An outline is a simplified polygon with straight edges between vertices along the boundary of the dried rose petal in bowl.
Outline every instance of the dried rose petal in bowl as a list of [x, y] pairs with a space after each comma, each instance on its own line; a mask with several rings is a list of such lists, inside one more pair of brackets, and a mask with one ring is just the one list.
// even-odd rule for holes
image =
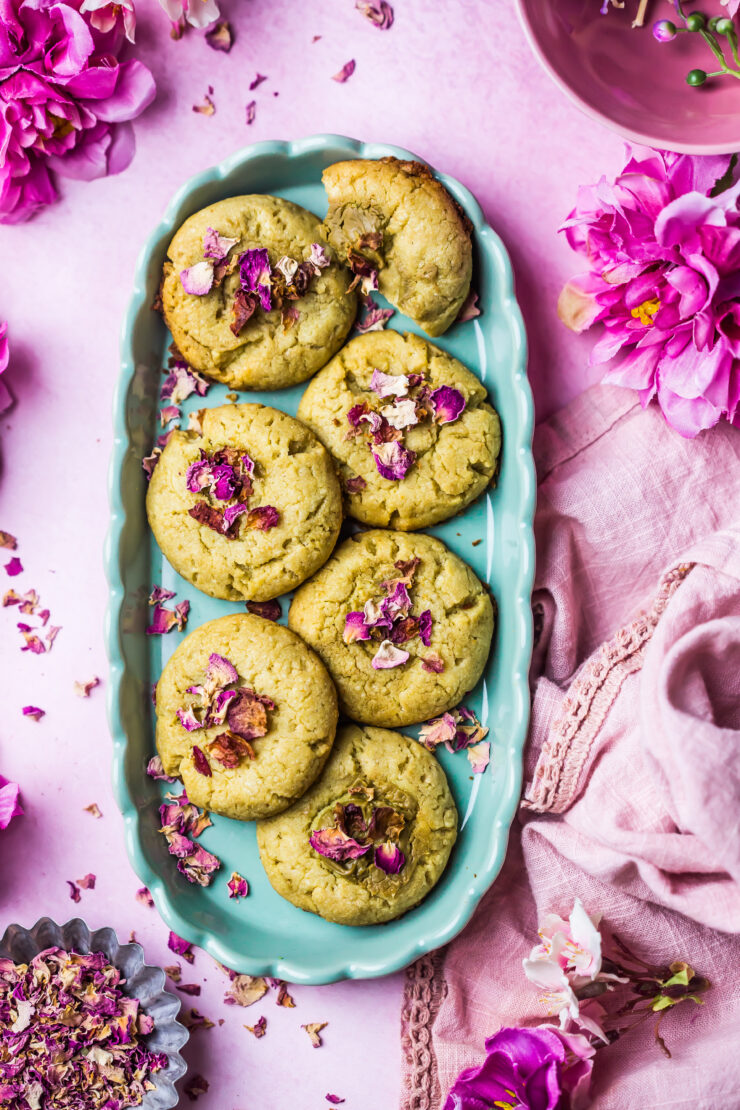
[[[179, 1050], [190, 1036], [176, 1018], [181, 1001], [164, 990], [165, 971], [145, 964], [143, 948], [135, 943], [120, 945], [112, 928], [91, 931], [79, 917], [59, 926], [49, 918], [42, 918], [29, 930], [17, 924], [9, 925], [0, 941], [0, 1061], [5, 1059], [5, 1050], [14, 1045], [15, 1066], [0, 1075], [0, 1105], [46, 1106], [48, 1091], [56, 1087], [56, 1106], [96, 1108], [141, 1106], [145, 1110], [167, 1110], [179, 1102], [174, 1084], [187, 1069]], [[9, 985], [19, 976], [27, 982], [27, 973], [13, 965], [31, 964], [33, 960], [48, 967], [51, 976], [46, 984], [39, 977], [23, 999]], [[55, 986], [60, 966], [73, 953], [76, 976], [70, 983], [69, 968], [65, 970], [64, 1007]], [[85, 1025], [73, 1026], [58, 1020], [63, 1008], [85, 1014]], [[102, 1026], [96, 1026], [96, 1016], [108, 1020], [111, 1030], [105, 1037]], [[45, 1037], [24, 1035], [26, 1029], [40, 1030], [43, 1021]], [[17, 1070], [15, 1065], [26, 1057], [33, 1066]], [[50, 1066], [52, 1053], [56, 1055], [53, 1068], [43, 1065], [45, 1055]], [[24, 1102], [14, 1102], [18, 1090], [22, 1090]], [[87, 1057], [84, 1070], [79, 1066], [83, 1054]], [[64, 1100], [59, 1102], [59, 1088], [64, 1088]], [[81, 985], [87, 983], [84, 1000]]]

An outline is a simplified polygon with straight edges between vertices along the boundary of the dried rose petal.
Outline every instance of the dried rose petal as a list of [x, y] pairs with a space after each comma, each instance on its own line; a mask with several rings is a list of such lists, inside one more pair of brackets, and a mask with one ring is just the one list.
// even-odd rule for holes
[[234, 335], [238, 336], [242, 329], [252, 316], [256, 310], [259, 301], [256, 295], [248, 293], [241, 289], [235, 293], [232, 305], [233, 322], [229, 326]]
[[164, 772], [162, 761], [159, 754], [149, 759], [146, 768], [146, 774], [153, 779], [172, 783], [177, 780]]
[[90, 814], [93, 818], [98, 819], [102, 818], [103, 815], [97, 803], [93, 803], [88, 806], [84, 807], [84, 811]]
[[181, 414], [178, 406], [174, 405], [169, 405], [161, 409], [159, 414], [160, 426], [163, 427], [167, 424], [179, 418]]
[[270, 601], [262, 602], [246, 601], [246, 607], [248, 612], [268, 620], [275, 621], [279, 620], [282, 614], [281, 603], [275, 599]]
[[394, 310], [389, 308], [382, 308], [375, 303], [370, 295], [365, 302], [363, 314], [361, 318], [355, 322], [355, 329], [358, 333], [363, 334], [368, 332], [379, 331], [384, 329], [388, 321], [394, 313]]
[[390, 441], [378, 445], [376, 450], [372, 452], [379, 474], [386, 479], [396, 481], [403, 480], [416, 459], [416, 454], [396, 441]]
[[432, 615], [430, 610], [425, 610], [420, 614], [419, 621], [419, 636], [424, 646], [429, 647], [431, 642], [433, 620]]
[[229, 891], [229, 899], [239, 899], [247, 896], [249, 892], [249, 886], [247, 880], [237, 872], [233, 871], [230, 879], [227, 884]]
[[224, 1000], [227, 1005], [237, 1005], [243, 1007], [249, 1007], [262, 998], [268, 990], [268, 985], [265, 977], [233, 974], [229, 991], [225, 995]]
[[462, 414], [466, 406], [465, 399], [459, 390], [446, 386], [441, 386], [433, 391], [431, 395], [431, 401], [434, 411], [436, 421], [441, 424], [453, 422]]
[[410, 398], [396, 400], [393, 405], [385, 406], [381, 411], [382, 415], [391, 427], [400, 430], [413, 426], [419, 423], [415, 401]]
[[229, 732], [223, 732], [210, 742], [207, 749], [210, 755], [226, 769], [232, 769], [238, 766], [245, 757], [252, 760], [256, 757], [253, 747], [241, 737]]
[[154, 908], [154, 901], [147, 887], [142, 887], [137, 890], [135, 896], [137, 902], [149, 908]]
[[394, 19], [394, 14], [392, 6], [385, 0], [356, 0], [355, 7], [362, 14], [377, 28], [383, 30], [388, 29], [393, 25]]
[[389, 841], [387, 841], [375, 848], [374, 857], [374, 865], [388, 874], [398, 874], [402, 869], [406, 862], [405, 857], [398, 846]]
[[226, 258], [232, 247], [236, 245], [239, 241], [239, 237], [231, 238], [222, 235], [215, 229], [208, 227], [203, 240], [203, 253], [205, 258], [220, 261]]
[[360, 640], [362, 641], [370, 639], [370, 627], [366, 622], [365, 616], [363, 612], [352, 611], [346, 614], [345, 621], [345, 627], [343, 633], [343, 639], [345, 644]]
[[249, 91], [253, 91], [262, 83], [267, 80], [267, 76], [263, 75], [258, 72], [255, 77], [250, 83], [248, 87]]
[[295, 1008], [295, 1002], [288, 990], [287, 984], [279, 979], [278, 984], [278, 994], [276, 1000], [276, 1005], [286, 1008]]
[[6, 531], [0, 530], [0, 549], [16, 550], [17, 546], [17, 542], [16, 537]]
[[180, 982], [181, 976], [181, 968], [179, 964], [174, 964], [172, 965], [164, 965], [163, 968], [166, 974], [175, 984]]
[[194, 1075], [183, 1087], [183, 1091], [188, 1097], [190, 1101], [196, 1101], [200, 1095], [206, 1093], [209, 1088], [209, 1083], [205, 1078], [200, 1075]]
[[192, 749], [193, 761], [195, 769], [198, 773], [206, 777], [212, 777], [212, 770], [205, 755], [200, 747], [194, 745]]
[[156, 604], [170, 599], [175, 596], [175, 592], [168, 590], [163, 587], [158, 585], [154, 585], [148, 599], [148, 603], [151, 607]]
[[332, 80], [342, 84], [347, 81], [349, 77], [353, 74], [356, 68], [356, 63], [354, 58], [346, 63], [339, 71], [332, 76]]
[[280, 517], [278, 510], [273, 506], [262, 506], [249, 510], [245, 526], [249, 529], [255, 529], [265, 531], [275, 527], [279, 523]]
[[231, 26], [228, 20], [221, 20], [214, 25], [204, 36], [207, 43], [212, 49], [223, 52], [228, 53], [233, 45], [233, 35]]
[[23, 715], [32, 719], [37, 722], [41, 720], [46, 715], [46, 711], [38, 707], [28, 705], [28, 706], [23, 707], [22, 712]]
[[258, 1039], [264, 1036], [266, 1032], [267, 1021], [266, 1017], [261, 1016], [255, 1024], [254, 1026], [245, 1025], [244, 1028], [251, 1033]]
[[325, 1095], [325, 1100], [333, 1105], [338, 1105], [343, 1103], [347, 1100], [335, 1094], [329, 1093]]
[[308, 260], [317, 272], [329, 266], [330, 260], [325, 247], [321, 244], [316, 242], [312, 243]]
[[319, 1034], [328, 1024], [327, 1022], [314, 1022], [312, 1023], [302, 1024], [301, 1028], [305, 1029], [310, 1039], [311, 1043], [314, 1048], [321, 1046], [323, 1042]]
[[372, 374], [369, 388], [381, 398], [394, 397], [403, 397], [408, 394], [409, 380], [407, 376], [402, 374], [387, 374], [376, 368]]
[[194, 393], [203, 396], [207, 393], [210, 383], [199, 374], [184, 363], [178, 362], [170, 370], [162, 385], [160, 392], [161, 401], [168, 401], [174, 405], [178, 405]]
[[203, 296], [209, 293], [213, 286], [214, 278], [214, 270], [213, 263], [208, 260], [203, 260], [180, 272], [180, 279], [184, 291], [190, 295]]
[[479, 774], [484, 772], [490, 761], [490, 742], [479, 742], [479, 743], [468, 746], [466, 750], [468, 759], [472, 767], [474, 774]]
[[264, 736], [268, 730], [266, 706], [264, 700], [251, 689], [243, 687], [238, 690], [238, 697], [230, 705], [227, 717], [229, 730], [247, 741]]
[[192, 1008], [178, 1015], [178, 1020], [189, 1030], [205, 1030], [214, 1027], [214, 1023], [204, 1016], [196, 1008]]
[[256, 117], [256, 101], [253, 100], [246, 104], [245, 113], [245, 122], [247, 126], [251, 125], [254, 121]]
[[239, 260], [240, 279], [244, 292], [257, 294], [264, 312], [269, 312], [271, 308], [271, 270], [268, 252], [265, 248], [249, 249], [240, 255]]
[[451, 713], [445, 713], [441, 717], [428, 721], [420, 727], [419, 742], [430, 750], [434, 750], [439, 744], [448, 742], [454, 739], [457, 727], [457, 722]]
[[96, 875], [92, 873], [87, 873], [82, 879], [78, 879], [77, 883], [82, 890], [95, 889], [96, 879]]
[[79, 903], [81, 899], [81, 893], [79, 888], [74, 882], [67, 880], [66, 882], [70, 889], [69, 892], [69, 896], [72, 901], [76, 903]]
[[91, 691], [95, 688], [100, 685], [101, 681], [99, 677], [95, 676], [91, 679], [83, 682], [75, 681], [73, 685], [75, 693], [80, 697], [86, 698], [90, 696]]
[[192, 944], [188, 942], [170, 930], [167, 943], [167, 947], [176, 954], [180, 956], [188, 962], [192, 964], [194, 962], [195, 956], [192, 950]]
[[201, 993], [201, 986], [196, 984], [176, 984], [176, 989], [185, 995], [198, 997]]
[[445, 664], [442, 658], [436, 653], [433, 652], [425, 657], [421, 657], [421, 665], [423, 670], [429, 673], [442, 673], [445, 668]]
[[162, 453], [160, 448], [155, 448], [151, 454], [142, 459], [142, 468], [148, 481], [149, 481]]
[[345, 480], [344, 485], [347, 492], [351, 494], [358, 493], [365, 489], [367, 485], [366, 479], [359, 475]]
[[204, 96], [204, 100], [202, 104], [192, 106], [192, 110], [196, 113], [208, 116], [213, 116], [215, 113], [216, 107], [211, 95], [213, 92], [213, 88], [209, 85], [209, 92]]
[[363, 845], [339, 828], [329, 827], [315, 830], [310, 834], [309, 840], [310, 846], [321, 855], [333, 860], [340, 861], [358, 858], [367, 853], [371, 846], [370, 844]]
[[5, 569], [8, 576], [13, 577], [19, 575], [23, 570], [23, 566], [20, 559], [14, 555], [5, 565]]
[[465, 322], [481, 315], [481, 311], [478, 305], [478, 293], [471, 289], [468, 294], [456, 318], [457, 322]]

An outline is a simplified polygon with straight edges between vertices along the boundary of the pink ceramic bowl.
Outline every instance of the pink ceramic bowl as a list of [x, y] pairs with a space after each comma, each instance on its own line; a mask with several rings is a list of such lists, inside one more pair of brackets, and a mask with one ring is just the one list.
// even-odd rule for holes
[[[600, 14], [600, 0], [516, 0], [521, 20], [536, 57], [564, 92], [586, 113], [632, 141], [664, 149], [700, 154], [732, 153], [740, 149], [740, 81], [731, 77], [715, 78], [700, 88], [690, 88], [684, 79], [691, 68], [713, 69], [711, 53], [698, 34], [683, 34], [671, 43], [661, 44], [654, 39], [651, 28], [657, 18], [670, 18], [674, 7], [669, 0], [651, 0], [645, 27], [636, 30], [630, 26], [638, 0], [626, 0], [625, 9], [610, 9], [607, 15]], [[707, 15], [725, 13], [718, 0], [702, 5]]]

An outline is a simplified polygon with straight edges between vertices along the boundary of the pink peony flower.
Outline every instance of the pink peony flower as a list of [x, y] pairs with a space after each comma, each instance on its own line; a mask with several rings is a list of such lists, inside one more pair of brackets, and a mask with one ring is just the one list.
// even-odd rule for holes
[[50, 0], [0, 0], [0, 222], [16, 223], [31, 217], [39, 208], [58, 199], [53, 174], [88, 180], [125, 170], [133, 157], [135, 143], [130, 122], [148, 106], [155, 94], [154, 78], [148, 68], [137, 60], [118, 61], [125, 31], [133, 33], [131, 4], [118, 5], [122, 18], [97, 4], [75, 0], [55, 4]]
[[580, 332], [601, 321], [604, 329], [592, 352], [591, 364], [610, 363], [603, 380], [638, 390], [643, 407], [656, 397], [667, 421], [682, 435], [690, 438], [724, 418], [737, 424], [740, 393], [740, 239], [739, 182], [711, 195], [729, 166], [729, 156], [694, 157], [636, 147], [628, 151], [628, 162], [612, 184], [603, 177], [596, 185], [580, 188], [576, 207], [563, 227], [571, 247], [588, 259], [589, 269], [568, 282], [559, 298], [559, 316], [569, 327]]
[[24, 811], [21, 806], [19, 800], [20, 789], [17, 783], [9, 781], [0, 774], [0, 829], [5, 829], [14, 817], [22, 815]]
[[513, 1110], [578, 1110], [587, 1105], [594, 1049], [583, 1035], [565, 1033], [549, 1025], [534, 1028], [503, 1028], [485, 1042], [487, 1057], [478, 1067], [464, 1070], [454, 1083], [444, 1104], [444, 1110], [483, 1110], [488, 1107], [509, 1107]]
[[125, 35], [132, 44], [135, 38], [136, 15], [132, 0], [118, 0], [114, 3], [109, 0], [83, 0], [80, 10], [81, 15], [90, 12], [90, 25], [103, 34], [113, 31], [121, 21]]
[[220, 13], [217, 0], [159, 0], [160, 5], [167, 14], [172, 23], [172, 35], [175, 39], [180, 37], [187, 23], [197, 28], [207, 27], [219, 18]]

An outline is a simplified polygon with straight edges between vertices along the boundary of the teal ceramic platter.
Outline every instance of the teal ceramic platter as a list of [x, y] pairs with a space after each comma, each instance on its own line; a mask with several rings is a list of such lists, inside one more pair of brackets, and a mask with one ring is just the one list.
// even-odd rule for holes
[[[474, 288], [478, 289], [482, 316], [453, 326], [437, 343], [479, 374], [503, 420], [503, 456], [498, 484], [461, 515], [431, 530], [488, 582], [499, 609], [493, 651], [481, 682], [466, 701], [490, 730], [492, 763], [483, 775], [473, 776], [465, 753], [440, 753], [460, 814], [460, 835], [442, 880], [418, 908], [385, 926], [351, 927], [331, 924], [284, 901], [272, 889], [258, 859], [254, 825], [217, 817], [200, 842], [224, 862], [210, 888], [193, 887], [177, 870], [159, 829], [158, 808], [166, 786], [145, 776], [145, 764], [154, 751], [154, 717], [150, 688], [185, 633], [146, 637], [148, 595], [154, 582], [191, 601], [188, 629], [245, 606], [206, 597], [178, 576], [163, 558], [147, 526], [142, 458], [149, 453], [157, 433], [158, 395], [171, 336], [152, 308], [167, 244], [182, 220], [209, 203], [240, 193], [273, 193], [324, 216], [327, 203], [320, 176], [327, 165], [346, 158], [416, 157], [405, 150], [321, 134], [301, 141], [256, 143], [190, 180], [176, 195], [141, 253], [123, 331], [121, 372], [115, 407], [115, 443], [110, 475], [111, 521], [106, 554], [110, 588], [107, 634], [110, 663], [109, 710], [114, 749], [114, 789], [124, 817], [127, 849], [133, 866], [169, 927], [234, 970], [306, 983], [379, 976], [400, 969], [419, 956], [447, 942], [462, 929], [500, 870], [521, 787], [523, 747], [529, 716], [528, 672], [532, 636], [530, 598], [534, 564], [532, 524], [536, 488], [531, 451], [533, 408], [525, 367], [525, 338], [507, 253], [470, 192], [450, 176], [437, 175], [473, 222], [475, 250]], [[243, 395], [295, 414], [303, 386], [284, 391]], [[230, 902], [226, 883], [234, 869], [247, 878], [251, 889], [247, 899]], [[189, 398], [183, 410], [226, 403], [226, 387], [213, 384], [205, 398]], [[397, 311], [389, 325], [398, 330], [419, 330]]]

